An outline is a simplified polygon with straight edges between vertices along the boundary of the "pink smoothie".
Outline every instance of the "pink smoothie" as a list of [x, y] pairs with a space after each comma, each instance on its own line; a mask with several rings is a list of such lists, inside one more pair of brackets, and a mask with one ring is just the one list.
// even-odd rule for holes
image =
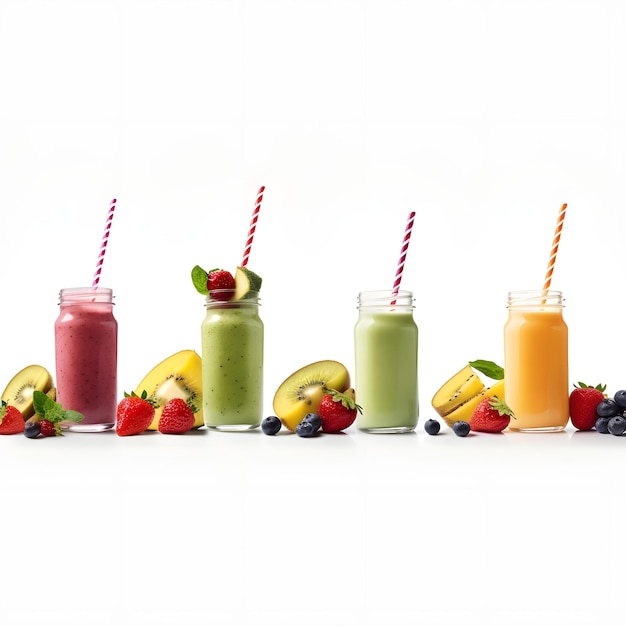
[[81, 289], [62, 290], [59, 316], [55, 324], [56, 377], [57, 399], [64, 409], [78, 411], [84, 415], [84, 420], [76, 424], [66, 424], [71, 430], [94, 431], [106, 430], [114, 427], [117, 403], [117, 323], [113, 315], [111, 290], [99, 289], [96, 299], [89, 288]]

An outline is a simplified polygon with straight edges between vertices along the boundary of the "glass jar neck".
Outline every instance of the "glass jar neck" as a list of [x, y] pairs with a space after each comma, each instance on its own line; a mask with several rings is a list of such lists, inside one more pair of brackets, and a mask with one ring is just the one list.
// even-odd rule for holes
[[401, 290], [397, 292], [390, 290], [380, 290], [376, 291], [370, 291], [360, 292], [358, 296], [358, 307], [359, 311], [369, 311], [367, 312], [396, 310], [405, 311], [412, 311], [414, 308], [414, 300], [412, 292], [407, 290]]
[[214, 290], [213, 295], [206, 296], [205, 304], [206, 310], [219, 309], [257, 309], [260, 305], [259, 293], [251, 291], [247, 293], [244, 297], [238, 300], [233, 300], [229, 299], [232, 295], [232, 291], [228, 290]]
[[113, 292], [111, 288], [97, 287], [81, 287], [77, 288], [64, 288], [60, 290], [59, 297], [59, 302], [60, 306], [66, 306], [92, 304], [113, 304]]
[[507, 308], [512, 311], [519, 310], [537, 310], [548, 309], [561, 311], [564, 307], [564, 299], [561, 291], [539, 290], [528, 290], [524, 291], [515, 291], [509, 292], [507, 300]]

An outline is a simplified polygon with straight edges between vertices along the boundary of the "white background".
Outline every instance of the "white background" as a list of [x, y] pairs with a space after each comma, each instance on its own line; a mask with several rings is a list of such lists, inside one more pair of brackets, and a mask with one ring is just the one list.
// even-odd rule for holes
[[54, 440], [0, 439], [2, 528], [0, 621], [4, 624], [332, 624], [538, 624], [625, 624], [620, 588], [626, 551], [622, 539], [625, 440], [588, 433], [454, 437], [427, 437], [422, 428], [435, 390], [471, 358], [501, 360], [507, 291], [542, 287], [559, 206], [569, 204], [552, 285], [565, 293], [570, 334], [570, 380], [607, 383], [610, 393], [626, 385], [621, 337], [626, 300], [623, 279], [626, 142], [626, 2], [619, 0], [212, 1], [204, 0], [0, 0], [0, 149], [2, 318], [0, 380], [33, 362], [54, 369], [53, 329], [59, 288], [90, 285], [110, 199], [118, 198], [101, 284], [114, 288], [119, 326], [119, 392], [132, 389], [155, 363], [184, 347], [199, 350], [203, 300], [189, 282], [192, 265], [232, 269], [240, 262], [258, 187], [267, 186], [249, 265], [264, 278], [262, 316], [266, 325], [265, 412], [279, 383], [294, 370], [317, 359], [336, 358], [352, 370], [356, 296], [360, 290], [391, 288], [408, 211], [417, 213], [402, 286], [414, 291], [420, 336], [420, 425], [414, 435], [378, 437], [356, 432], [314, 439], [197, 432], [183, 437], [76, 435]]

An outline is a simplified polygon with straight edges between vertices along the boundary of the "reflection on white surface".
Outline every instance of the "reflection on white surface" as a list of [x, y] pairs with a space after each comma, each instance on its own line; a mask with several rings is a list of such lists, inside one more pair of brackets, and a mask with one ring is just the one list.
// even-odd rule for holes
[[[304, 439], [285, 433], [273, 438], [260, 433], [216, 433], [203, 430], [176, 437], [152, 433], [122, 439], [113, 433], [91, 434], [68, 433], [62, 438], [32, 441], [20, 436], [0, 437], [0, 476], [19, 476], [19, 483], [0, 487], [4, 510], [18, 513], [23, 540], [4, 546], [3, 565], [18, 576], [5, 582], [6, 594], [0, 614], [14, 618], [29, 599], [21, 583], [35, 564], [42, 576], [72, 581], [72, 597], [56, 613], [67, 624], [79, 624], [96, 601], [102, 608], [102, 621], [164, 624], [175, 616], [185, 616], [192, 625], [209, 616], [214, 623], [290, 624], [295, 623], [380, 624], [386, 614], [399, 625], [419, 619], [444, 624], [522, 623], [531, 616], [546, 624], [584, 624], [583, 616], [604, 615], [606, 624], [614, 624], [609, 599], [599, 613], [596, 595], [577, 593], [582, 567], [586, 577], [607, 581], [617, 576], [626, 553], [621, 541], [610, 545], [601, 537], [615, 531], [626, 511], [615, 469], [623, 467], [626, 438], [584, 433], [474, 435], [461, 439], [447, 429], [433, 438], [419, 429], [411, 435], [370, 435], [350, 429], [347, 433]], [[59, 541], [25, 541], [26, 536], [41, 537], [42, 520], [59, 529]], [[41, 605], [53, 605], [59, 597], [57, 588], [44, 586], [38, 591]], [[316, 601], [305, 611], [302, 594], [312, 585]], [[167, 583], [168, 593], [158, 591]]]

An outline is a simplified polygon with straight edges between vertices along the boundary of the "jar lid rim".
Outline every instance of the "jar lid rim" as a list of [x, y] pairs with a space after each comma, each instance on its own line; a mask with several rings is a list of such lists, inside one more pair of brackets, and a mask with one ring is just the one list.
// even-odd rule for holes
[[59, 293], [59, 298], [60, 304], [67, 305], [91, 303], [106, 304], [113, 304], [114, 297], [112, 288], [98, 287], [75, 287], [73, 288], [62, 288]]

